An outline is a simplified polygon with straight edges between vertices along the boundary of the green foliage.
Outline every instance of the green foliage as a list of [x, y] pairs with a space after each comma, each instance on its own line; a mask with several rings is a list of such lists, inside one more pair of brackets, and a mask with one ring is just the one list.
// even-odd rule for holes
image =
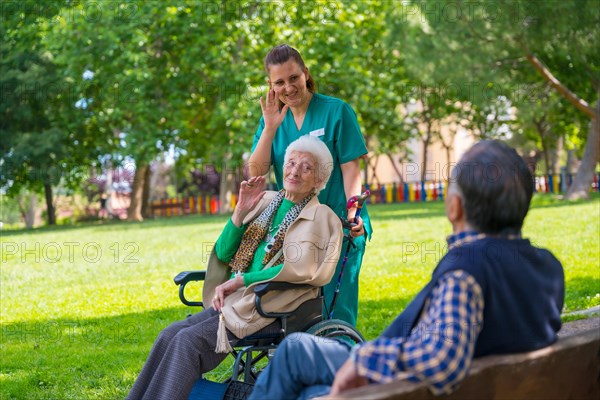
[[[0, 62], [0, 86], [2, 90], [2, 99], [0, 106], [0, 184], [9, 194], [15, 196], [23, 189], [32, 189], [39, 192], [45, 183], [57, 184], [60, 177], [64, 161], [68, 156], [67, 143], [67, 133], [58, 126], [54, 117], [57, 93], [56, 88], [62, 83], [51, 56], [45, 50], [41, 43], [41, 39], [45, 32], [45, 27], [30, 15], [8, 12], [12, 5], [7, 5], [7, 10], [3, 10], [3, 22], [0, 26], [0, 34], [3, 38]], [[35, 7], [35, 1], [24, 1], [22, 7]]]
[[[498, 96], [504, 96], [517, 108], [536, 108], [547, 96], [546, 83], [525, 57], [529, 54], [535, 54], [561, 82], [581, 98], [591, 101], [597, 99], [598, 75], [600, 68], [600, 56], [596, 50], [600, 45], [600, 12], [595, 2], [582, 0], [568, 2], [497, 1], [492, 3], [443, 1], [432, 3], [419, 1], [407, 2], [389, 17], [390, 24], [397, 33], [394, 37], [398, 40], [410, 35], [411, 40], [406, 41], [405, 52], [410, 62], [405, 63], [410, 73], [416, 76], [421, 74], [445, 88], [450, 99], [455, 97], [485, 107]], [[567, 117], [573, 119], [572, 114]]]
[[[139, 223], [104, 224], [8, 232], [2, 234], [1, 304], [0, 397], [5, 398], [45, 399], [50, 398], [124, 398], [140, 370], [158, 332], [170, 323], [183, 318], [192, 310], [180, 304], [172, 278], [182, 270], [204, 268], [209, 251], [228, 217], [223, 216], [205, 217], [200, 216], [164, 219]], [[358, 328], [369, 339], [376, 337], [408, 303], [428, 280], [432, 270], [445, 251], [445, 236], [451, 231], [441, 202], [370, 206], [375, 232], [369, 244], [361, 272]], [[550, 196], [536, 196], [524, 226], [524, 235], [540, 246], [549, 248], [564, 264], [566, 278], [566, 311], [578, 310], [600, 304], [600, 278], [598, 274], [600, 218], [600, 198], [596, 195], [593, 200], [567, 203]], [[229, 368], [227, 363], [209, 375], [212, 380], [223, 377]], [[200, 286], [190, 287], [189, 297], [200, 295]]]
[[[137, 0], [125, 2], [102, 1], [58, 2], [45, 7], [31, 0], [8, 3], [0, 31], [4, 39], [0, 64], [0, 82], [4, 93], [1, 106], [0, 185], [12, 196], [24, 187], [40, 192], [43, 184], [56, 186], [59, 182], [75, 189], [86, 176], [87, 167], [99, 164], [99, 158], [110, 158], [112, 165], [135, 162], [140, 167], [172, 150], [178, 158], [178, 175], [202, 162], [237, 170], [249, 150], [261, 115], [258, 99], [267, 89], [262, 60], [271, 47], [286, 42], [300, 50], [320, 92], [344, 99], [356, 110], [371, 152], [378, 154], [402, 153], [409, 138], [441, 140], [441, 126], [448, 124], [466, 125], [478, 137], [506, 137], [509, 128], [519, 146], [554, 149], [558, 138], [566, 136], [567, 147], [583, 147], [589, 120], [567, 102], [546, 93], [545, 82], [525, 58], [528, 53], [536, 55], [560, 81], [582, 98], [594, 102], [598, 85], [600, 34], [599, 12], [593, 0], [566, 2], [498, 1], [494, 2], [408, 1], [299, 0], [294, 2], [182, 1], [171, 3]], [[550, 130], [543, 140], [531, 124], [544, 114]], [[408, 103], [420, 101], [424, 108], [406, 112]], [[423, 124], [434, 127], [430, 133], [424, 132]]]

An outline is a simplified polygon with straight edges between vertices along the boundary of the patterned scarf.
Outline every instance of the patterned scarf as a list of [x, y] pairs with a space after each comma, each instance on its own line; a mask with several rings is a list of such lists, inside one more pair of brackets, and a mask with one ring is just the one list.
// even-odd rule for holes
[[[239, 248], [230, 263], [233, 272], [240, 273], [244, 273], [251, 263], [257, 248], [267, 233], [275, 214], [285, 198], [285, 190], [281, 189], [263, 212], [256, 219], [251, 222], [243, 235]], [[271, 260], [283, 246], [285, 235], [289, 226], [297, 219], [301, 211], [316, 194], [311, 193], [298, 203], [293, 206], [286, 214], [274, 239], [273, 244], [266, 253], [262, 261], [263, 266], [271, 261]], [[282, 253], [279, 258], [273, 265], [277, 265], [283, 263], [284, 259], [284, 254]]]

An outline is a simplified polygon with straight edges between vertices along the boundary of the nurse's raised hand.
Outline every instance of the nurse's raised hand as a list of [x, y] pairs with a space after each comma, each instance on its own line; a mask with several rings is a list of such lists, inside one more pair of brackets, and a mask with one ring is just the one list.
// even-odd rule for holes
[[284, 106], [280, 111], [279, 106], [279, 94], [272, 89], [267, 92], [266, 101], [264, 101], [262, 95], [260, 101], [265, 126], [265, 130], [270, 131], [273, 135], [281, 124], [286, 114], [289, 107], [288, 105], [284, 105]]

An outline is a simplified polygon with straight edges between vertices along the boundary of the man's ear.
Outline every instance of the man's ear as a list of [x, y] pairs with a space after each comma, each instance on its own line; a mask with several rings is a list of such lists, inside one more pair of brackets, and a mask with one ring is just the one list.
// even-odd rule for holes
[[450, 194], [447, 200], [447, 216], [451, 223], [454, 225], [463, 223], [465, 215], [464, 213], [464, 209], [461, 197], [456, 194]]

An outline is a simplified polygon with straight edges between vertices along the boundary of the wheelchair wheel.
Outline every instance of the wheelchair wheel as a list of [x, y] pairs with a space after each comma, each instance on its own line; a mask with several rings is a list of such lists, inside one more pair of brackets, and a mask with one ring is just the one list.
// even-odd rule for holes
[[307, 333], [326, 338], [345, 338], [349, 339], [356, 344], [361, 343], [365, 341], [364, 337], [351, 325], [344, 321], [336, 319], [329, 320], [325, 320], [318, 323], [309, 328], [306, 332]]

